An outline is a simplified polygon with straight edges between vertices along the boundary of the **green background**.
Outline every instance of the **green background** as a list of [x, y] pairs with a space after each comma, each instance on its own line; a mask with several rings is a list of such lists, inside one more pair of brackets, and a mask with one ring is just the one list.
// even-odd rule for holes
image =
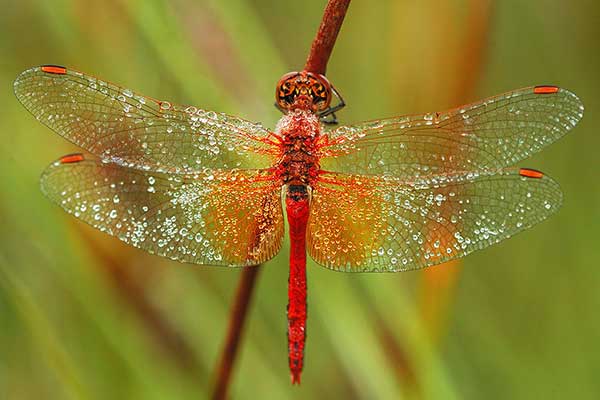
[[[560, 182], [565, 195], [564, 207], [549, 220], [512, 239], [466, 258], [461, 264], [402, 274], [341, 274], [309, 264], [309, 315], [305, 370], [301, 387], [290, 386], [286, 351], [287, 243], [279, 256], [263, 266], [230, 390], [231, 398], [494, 399], [595, 399], [600, 397], [600, 269], [598, 245], [600, 230], [599, 150], [600, 64], [600, 3], [593, 1], [529, 0], [353, 1], [329, 65], [328, 76], [350, 105], [337, 116], [345, 123], [399, 114], [439, 110], [530, 84], [557, 84], [578, 94], [587, 108], [583, 120], [572, 133], [522, 165], [542, 170]], [[279, 116], [273, 105], [274, 84], [283, 73], [301, 68], [324, 9], [324, 0], [285, 1], [263, 0], [139, 1], [1, 0], [0, 21], [0, 399], [161, 399], [208, 398], [240, 271], [184, 265], [147, 255], [72, 219], [40, 194], [38, 176], [49, 162], [76, 149], [33, 119], [12, 95], [12, 80], [23, 70], [38, 64], [66, 65], [152, 96], [230, 113], [273, 126]]]

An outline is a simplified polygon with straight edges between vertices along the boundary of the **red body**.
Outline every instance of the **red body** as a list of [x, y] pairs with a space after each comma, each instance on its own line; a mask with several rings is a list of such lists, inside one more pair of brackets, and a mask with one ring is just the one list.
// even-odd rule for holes
[[307, 287], [306, 276], [306, 228], [309, 215], [309, 203], [306, 191], [289, 191], [286, 200], [286, 208], [291, 246], [290, 255], [290, 269], [288, 285], [288, 291], [289, 301], [287, 310], [288, 326], [288, 341], [289, 361], [292, 383], [300, 383], [300, 376], [303, 366], [303, 357], [306, 334], [307, 305], [306, 300]]
[[288, 293], [289, 299], [287, 312], [288, 322], [288, 354], [292, 383], [300, 383], [306, 334], [307, 305], [306, 300], [307, 293], [306, 274], [306, 231], [309, 214], [309, 188], [313, 180], [318, 176], [319, 166], [317, 153], [320, 134], [320, 125], [318, 117], [309, 110], [300, 107], [283, 116], [279, 122], [277, 132], [282, 143], [280, 158], [276, 168], [282, 182], [286, 187], [286, 212], [289, 225], [290, 245], [290, 267]]

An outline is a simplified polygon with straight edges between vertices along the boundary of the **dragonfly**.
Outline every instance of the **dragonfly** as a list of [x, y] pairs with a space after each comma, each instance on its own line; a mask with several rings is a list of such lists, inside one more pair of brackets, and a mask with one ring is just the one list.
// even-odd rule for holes
[[501, 241], [544, 220], [561, 206], [563, 196], [557, 183], [540, 170], [513, 166], [567, 134], [583, 116], [583, 104], [571, 91], [546, 84], [519, 89], [446, 111], [388, 118], [327, 129], [326, 124], [345, 103], [324, 75], [305, 71], [286, 73], [276, 86], [275, 101], [283, 115], [273, 130], [235, 116], [147, 97], [111, 83], [62, 66], [44, 65], [24, 71], [13, 84], [16, 97], [36, 119], [87, 152], [62, 156], [44, 171], [40, 181], [43, 193], [70, 214], [104, 232], [147, 252], [182, 262], [222, 267], [250, 267], [265, 263], [281, 250], [287, 217], [290, 245], [287, 318], [288, 356], [292, 383], [300, 383], [306, 338], [307, 298], [306, 257], [331, 270], [349, 272], [395, 272], [419, 269], [456, 259]]

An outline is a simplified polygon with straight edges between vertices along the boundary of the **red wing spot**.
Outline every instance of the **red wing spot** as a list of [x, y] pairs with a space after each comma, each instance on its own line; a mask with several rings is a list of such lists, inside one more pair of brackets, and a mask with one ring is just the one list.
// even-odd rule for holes
[[548, 86], [542, 85], [544, 86], [538, 86], [534, 87], [534, 94], [552, 94], [558, 92], [559, 88], [560, 87], [554, 86]]
[[537, 170], [525, 168], [521, 168], [519, 171], [519, 174], [524, 177], [531, 178], [541, 179], [544, 175], [543, 173]]
[[54, 74], [66, 74], [66, 68], [61, 66], [51, 65], [46, 65], [41, 67], [41, 71], [44, 72]]
[[79, 153], [75, 153], [77, 154], [72, 154], [66, 155], [60, 158], [60, 163], [63, 164], [75, 163], [80, 162], [84, 160], [84, 156]]

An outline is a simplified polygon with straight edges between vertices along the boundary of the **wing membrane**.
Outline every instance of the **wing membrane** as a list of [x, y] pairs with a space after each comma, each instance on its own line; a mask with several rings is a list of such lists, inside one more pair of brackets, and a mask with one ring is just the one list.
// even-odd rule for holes
[[341, 127], [330, 132], [327, 140], [330, 145], [323, 148], [323, 159], [321, 165], [325, 169], [352, 174], [385, 175], [405, 178], [457, 171], [494, 170], [504, 168], [530, 156], [560, 138], [576, 125], [583, 115], [583, 105], [577, 97], [567, 90], [551, 86], [523, 88], [444, 112], [401, 117], [369, 122], [347, 127]]
[[393, 272], [420, 268], [438, 264], [461, 257], [505, 239], [539, 222], [558, 209], [563, 198], [557, 183], [535, 171], [529, 174], [514, 169], [491, 173], [465, 173], [416, 179], [410, 182], [374, 177], [326, 173], [313, 189], [307, 238], [308, 252], [317, 263], [334, 270], [354, 272], [388, 271]]
[[176, 175], [141, 171], [95, 160], [82, 160], [81, 155], [65, 157], [49, 166], [42, 176], [41, 185], [45, 194], [69, 213], [98, 229], [146, 251], [183, 262], [210, 265], [237, 266], [257, 265], [273, 257], [281, 247], [283, 235], [283, 219], [280, 198], [280, 188], [271, 181], [265, 171], [251, 171], [188, 175]]
[[270, 132], [261, 126], [232, 116], [169, 103], [136, 94], [129, 90], [81, 73], [60, 67], [35, 67], [24, 72], [15, 80], [14, 87], [15, 93], [20, 102], [40, 121], [63, 137], [105, 160], [122, 165], [151, 171], [188, 173], [217, 168], [264, 168], [270, 165], [270, 155], [274, 148], [269, 140]]

